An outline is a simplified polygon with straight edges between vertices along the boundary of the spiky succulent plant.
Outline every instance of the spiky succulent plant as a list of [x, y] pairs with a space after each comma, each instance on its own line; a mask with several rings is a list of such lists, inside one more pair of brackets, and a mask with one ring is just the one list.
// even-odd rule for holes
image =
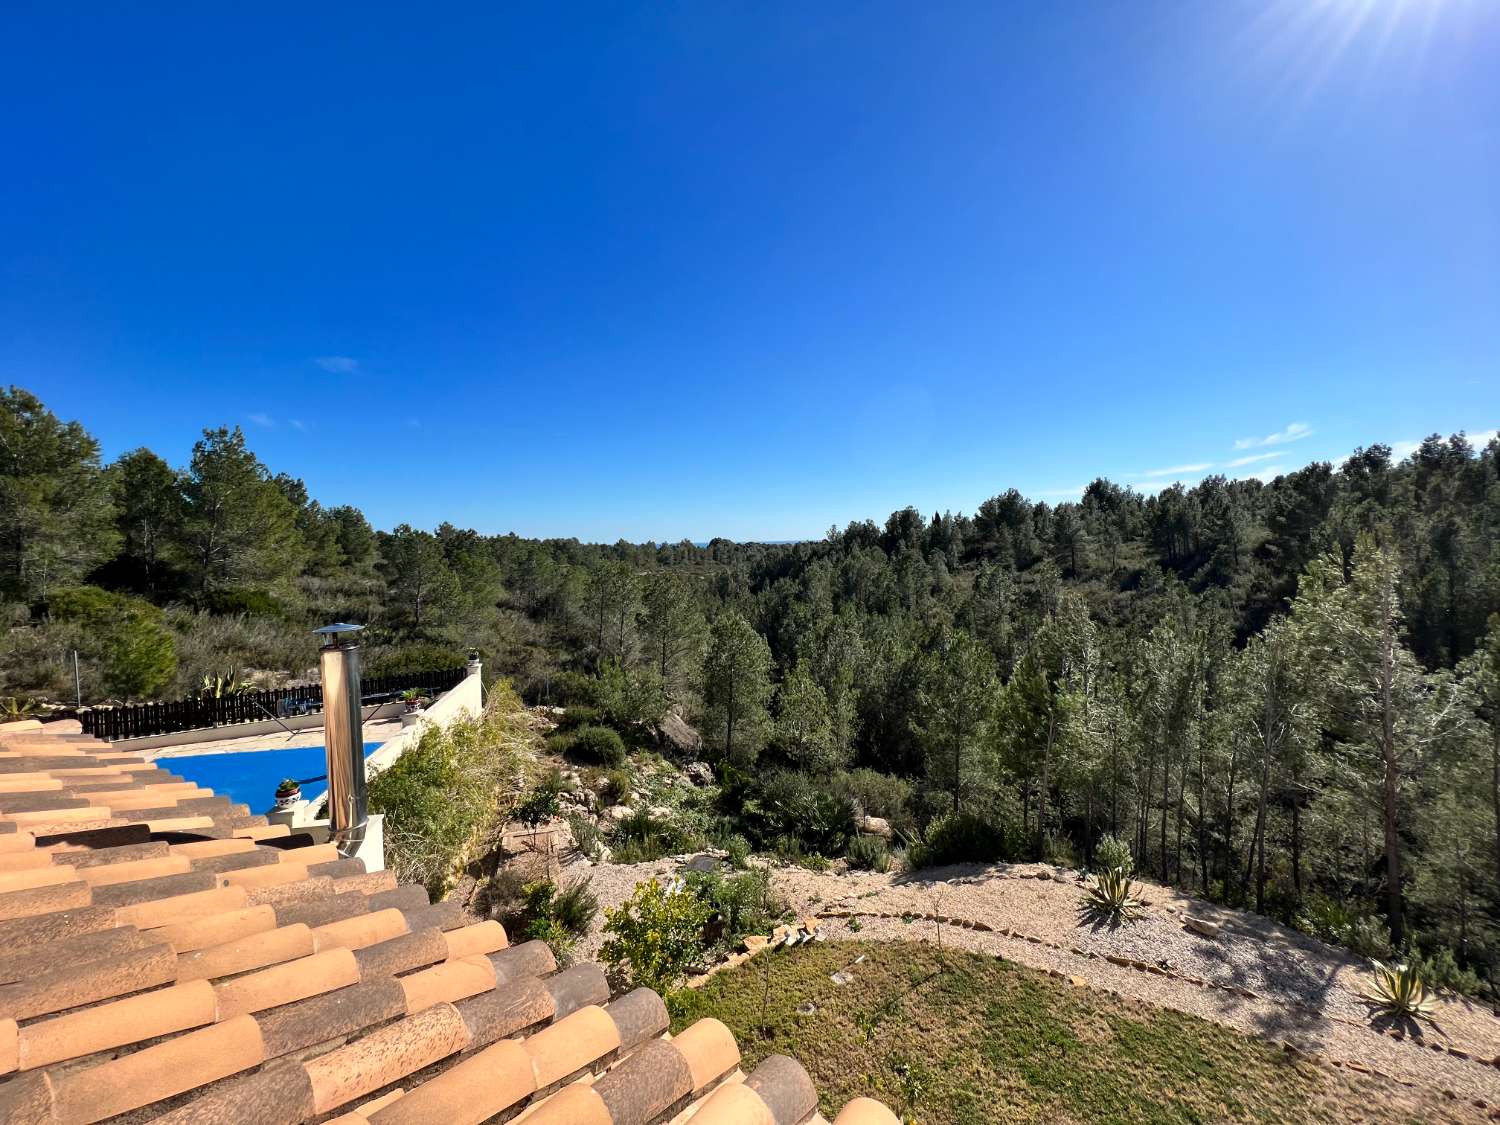
[[1091, 914], [1112, 922], [1132, 922], [1144, 913], [1144, 904], [1135, 892], [1135, 885], [1129, 874], [1123, 868], [1107, 868], [1100, 871], [1086, 892], [1085, 907]]
[[1378, 1014], [1394, 1018], [1409, 1018], [1429, 1014], [1435, 1006], [1435, 999], [1428, 994], [1426, 984], [1416, 966], [1409, 963], [1388, 966], [1379, 961], [1373, 961], [1373, 985], [1367, 996]]

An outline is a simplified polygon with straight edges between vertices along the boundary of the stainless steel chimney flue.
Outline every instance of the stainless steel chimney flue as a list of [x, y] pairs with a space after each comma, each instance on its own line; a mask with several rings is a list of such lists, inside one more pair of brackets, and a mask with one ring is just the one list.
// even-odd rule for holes
[[327, 767], [330, 838], [344, 858], [354, 857], [366, 837], [368, 810], [362, 724], [360, 673], [360, 648], [356, 636], [363, 626], [339, 623], [314, 630], [322, 639], [320, 657]]

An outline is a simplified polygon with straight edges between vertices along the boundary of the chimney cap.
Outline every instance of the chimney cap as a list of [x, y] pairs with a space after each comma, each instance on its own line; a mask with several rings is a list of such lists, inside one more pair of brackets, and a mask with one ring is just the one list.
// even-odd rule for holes
[[340, 622], [313, 630], [314, 635], [322, 636], [325, 645], [333, 645], [338, 643], [340, 637], [346, 634], [356, 633], [365, 629], [362, 625]]

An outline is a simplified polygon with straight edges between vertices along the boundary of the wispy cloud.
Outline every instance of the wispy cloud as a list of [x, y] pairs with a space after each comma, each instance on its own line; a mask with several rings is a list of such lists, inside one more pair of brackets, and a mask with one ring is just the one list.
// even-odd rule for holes
[[1234, 443], [1234, 449], [1245, 449], [1286, 444], [1311, 436], [1314, 432], [1306, 423], [1295, 422], [1288, 425], [1284, 429], [1263, 437], [1254, 437], [1238, 439]]
[[248, 415], [248, 420], [257, 425], [265, 427], [274, 427], [276, 424], [275, 419], [268, 414], [257, 412]]
[[328, 372], [338, 374], [347, 374], [356, 372], [360, 365], [358, 360], [348, 356], [331, 355], [327, 356], [316, 357], [314, 361], [319, 367]]
[[1214, 462], [1197, 463], [1181, 465], [1147, 471], [1141, 474], [1143, 478], [1155, 478], [1182, 475], [1192, 475], [1204, 472], [1214, 467]]
[[288, 419], [288, 424], [291, 428], [300, 432], [306, 432], [307, 426], [302, 419]]
[[1279, 451], [1248, 455], [1231, 460], [1225, 463], [1226, 468], [1237, 468], [1263, 461], [1274, 459], [1283, 456], [1283, 452]]
[[1285, 464], [1277, 464], [1262, 468], [1242, 479], [1253, 479], [1268, 483], [1277, 477], [1283, 475], [1288, 471]]

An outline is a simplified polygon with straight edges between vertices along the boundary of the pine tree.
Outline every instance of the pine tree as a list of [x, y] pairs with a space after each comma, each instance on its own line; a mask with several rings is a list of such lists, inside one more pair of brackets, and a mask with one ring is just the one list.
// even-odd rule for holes
[[112, 555], [118, 543], [111, 495], [100, 464], [98, 443], [76, 422], [62, 423], [32, 393], [14, 386], [0, 391], [0, 593], [29, 602], [51, 588], [75, 584]]

